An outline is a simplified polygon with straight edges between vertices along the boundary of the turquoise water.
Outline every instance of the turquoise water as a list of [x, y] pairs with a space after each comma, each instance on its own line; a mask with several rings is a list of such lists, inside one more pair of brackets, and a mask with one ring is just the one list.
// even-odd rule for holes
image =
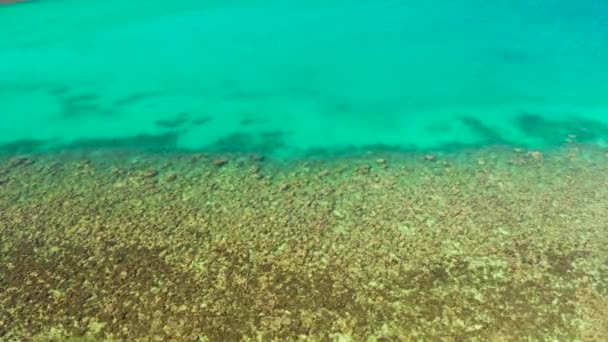
[[405, 149], [445, 149], [498, 143], [542, 147], [560, 144], [572, 133], [580, 140], [602, 143], [608, 133], [608, 5], [601, 0], [563, 1], [547, 0], [457, 1], [336, 0], [326, 1], [247, 0], [235, 1], [120, 1], [44, 0], [0, 6], [0, 143], [6, 149], [21, 150], [86, 146], [134, 146], [232, 151], [252, 151], [288, 156], [343, 150], [378, 148]]
[[127, 1], [109, 0], [0, 0], [0, 341], [38, 341], [294, 341], [607, 341], [608, 333], [608, 0], [222, 0]]

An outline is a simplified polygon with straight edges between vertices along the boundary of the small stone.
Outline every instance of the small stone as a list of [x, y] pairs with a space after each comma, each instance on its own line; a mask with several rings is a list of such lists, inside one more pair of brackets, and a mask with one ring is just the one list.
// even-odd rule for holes
[[31, 164], [33, 162], [28, 159], [29, 158], [23, 157], [14, 157], [9, 160], [9, 167], [15, 167], [23, 165]]
[[203, 154], [199, 153], [192, 156], [191, 161], [192, 162], [194, 163], [199, 161], [205, 158], [206, 156]]
[[569, 134], [565, 140], [566, 143], [571, 144], [575, 142], [576, 142], [576, 140], [577, 136], [574, 134]]
[[424, 159], [427, 161], [433, 161], [433, 162], [437, 160], [437, 156], [433, 154], [428, 154], [424, 156]]
[[528, 153], [528, 155], [535, 159], [539, 159], [542, 158], [543, 155], [542, 152], [538, 151], [532, 151]]
[[221, 158], [223, 159], [216, 159], [212, 161], [213, 165], [215, 165], [217, 167], [221, 167], [227, 164], [229, 160]]
[[124, 169], [115, 167], [113, 169], [112, 167], [111, 173], [116, 176], [122, 176], [126, 174], [126, 171]]
[[254, 154], [251, 156], [251, 160], [256, 162], [260, 162], [264, 161], [265, 157], [263, 155], [259, 154]]
[[369, 174], [371, 167], [368, 165], [365, 165], [358, 167], [356, 171], [358, 174], [363, 175]]
[[149, 170], [145, 170], [142, 175], [147, 178], [149, 178], [154, 177], [158, 175], [158, 171], [154, 169], [147, 169]]
[[385, 159], [381, 158], [379, 159], [376, 160], [376, 161], [380, 166], [381, 169], [387, 169], [388, 167], [388, 165]]

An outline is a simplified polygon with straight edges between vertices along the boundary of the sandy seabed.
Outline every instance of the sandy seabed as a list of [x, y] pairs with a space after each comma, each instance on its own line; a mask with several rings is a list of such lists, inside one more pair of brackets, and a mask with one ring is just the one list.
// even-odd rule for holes
[[256, 155], [222, 155], [183, 153], [147, 153], [123, 150], [78, 151], [0, 157], [0, 340], [139, 341], [333, 340], [340, 341], [420, 340], [475, 341], [569, 340], [602, 341], [608, 331], [608, 149], [572, 144], [552, 150], [529, 151], [504, 147], [491, 147], [439, 155], [373, 153], [334, 159], [283, 162]]

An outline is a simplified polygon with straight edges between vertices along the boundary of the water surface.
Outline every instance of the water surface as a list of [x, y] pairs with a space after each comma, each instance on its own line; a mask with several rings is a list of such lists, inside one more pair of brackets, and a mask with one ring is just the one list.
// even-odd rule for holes
[[[4, 143], [33, 138], [55, 146], [79, 139], [104, 139], [176, 133], [175, 147], [197, 149], [259, 149], [287, 156], [320, 149], [382, 144], [417, 149], [439, 149], [451, 146], [502, 143], [543, 146], [561, 143], [567, 134], [578, 134], [587, 139], [602, 140], [608, 119], [608, 7], [602, 1], [492, 1], [467, 0], [456, 3], [441, 0], [423, 1], [275, 1], [118, 1], [88, 2], [75, 0], [39, 1], [2, 6], [0, 20], [4, 32], [0, 47], [0, 138]], [[559, 127], [540, 134], [533, 124]]]

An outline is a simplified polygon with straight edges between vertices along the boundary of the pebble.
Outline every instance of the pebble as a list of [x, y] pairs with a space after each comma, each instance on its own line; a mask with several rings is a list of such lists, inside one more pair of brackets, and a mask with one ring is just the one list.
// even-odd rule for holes
[[25, 165], [33, 163], [34, 162], [25, 157], [14, 157], [9, 160], [9, 167], [15, 167], [23, 165]]
[[543, 156], [542, 152], [538, 151], [532, 151], [528, 153], [528, 155], [535, 159], [539, 159]]
[[388, 167], [388, 165], [385, 159], [381, 158], [377, 159], [376, 161], [380, 166], [381, 169], [387, 169]]
[[437, 156], [433, 154], [428, 154], [424, 156], [424, 159], [427, 161], [435, 161], [437, 160]]
[[357, 173], [362, 175], [369, 174], [371, 167], [368, 165], [365, 165], [358, 167], [356, 171], [358, 172]]
[[158, 171], [154, 169], [148, 169], [143, 172], [143, 176], [149, 178], [154, 177], [158, 175]]
[[263, 155], [259, 154], [254, 154], [251, 156], [251, 160], [255, 161], [256, 162], [260, 162], [264, 161], [265, 157]]
[[121, 168], [115, 168], [117, 167], [113, 168], [112, 167], [111, 173], [116, 176], [122, 176], [126, 174], [127, 174], [126, 170], [125, 170]]
[[198, 153], [200, 154], [195, 154], [193, 157], [192, 155], [191, 162], [197, 162], [205, 158], [205, 156], [206, 155]]
[[258, 173], [262, 170], [261, 169], [259, 166], [256, 165], [251, 168], [251, 173], [257, 174]]
[[576, 142], [576, 140], [577, 136], [574, 134], [569, 134], [565, 140], [566, 143], [571, 144], [575, 142]]
[[173, 173], [169, 174], [165, 179], [166, 182], [171, 182], [176, 180], [177, 178], [177, 174]]
[[227, 164], [228, 162], [228, 160], [226, 159], [216, 159], [212, 161], [213, 165], [218, 166], [216, 167], [221, 167]]

